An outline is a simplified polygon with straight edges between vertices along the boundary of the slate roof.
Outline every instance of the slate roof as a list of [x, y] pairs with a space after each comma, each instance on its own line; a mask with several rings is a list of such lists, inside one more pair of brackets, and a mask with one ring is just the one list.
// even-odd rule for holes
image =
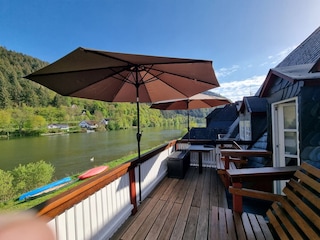
[[[292, 80], [298, 81], [303, 80], [308, 80], [319, 79], [320, 77], [320, 72], [311, 72], [312, 67], [313, 69], [314, 64], [301, 64], [303, 65], [298, 65], [283, 67], [279, 67], [272, 69], [272, 72], [280, 77], [287, 77], [291, 79]], [[280, 75], [285, 75], [283, 76]]]
[[238, 116], [237, 111], [237, 103], [226, 104], [223, 108], [217, 108], [212, 111], [206, 118], [207, 118], [207, 121], [229, 121], [234, 121], [237, 117]]
[[256, 96], [264, 97], [266, 93], [273, 83], [273, 78], [279, 77], [287, 80], [293, 83], [297, 81], [301, 81], [308, 82], [313, 81], [313, 82], [317, 81], [317, 84], [319, 84], [318, 80], [320, 80], [320, 71], [319, 73], [320, 65], [320, 26], [305, 40], [295, 49], [280, 63], [274, 68], [270, 69], [266, 79], [257, 92]]
[[319, 27], [305, 40], [295, 49], [280, 63], [276, 66], [276, 68], [280, 67], [284, 67], [297, 65], [308, 64], [314, 64], [319, 60], [320, 56], [320, 27]]
[[[222, 134], [226, 133], [226, 131], [222, 129], [203, 128], [202, 128], [192, 128], [190, 131], [190, 139], [200, 139], [211, 140], [215, 140], [218, 138], [218, 134]], [[185, 139], [188, 139], [189, 137], [188, 132], [186, 135], [181, 138]]]
[[240, 112], [242, 112], [246, 109], [245, 108], [249, 111], [247, 112], [256, 113], [262, 113], [267, 111], [267, 101], [265, 98], [261, 98], [256, 96], [252, 96], [248, 97], [244, 97], [240, 108]]
[[[192, 128], [190, 131], [190, 139], [205, 139], [216, 140], [219, 133], [220, 134], [224, 134], [228, 132], [229, 128], [237, 118], [238, 117], [238, 113], [237, 106], [239, 103], [230, 103], [232, 104], [228, 104], [223, 107], [219, 107], [214, 109], [206, 118], [207, 120], [207, 124], [206, 128]], [[182, 138], [187, 139], [188, 138], [188, 134], [187, 134]]]

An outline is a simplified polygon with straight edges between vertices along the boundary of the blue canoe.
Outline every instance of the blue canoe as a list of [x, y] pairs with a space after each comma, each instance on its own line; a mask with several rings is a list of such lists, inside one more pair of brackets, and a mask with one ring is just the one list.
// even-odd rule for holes
[[71, 181], [73, 179], [70, 177], [65, 177], [65, 178], [58, 180], [54, 182], [50, 183], [46, 185], [32, 190], [28, 192], [22, 194], [18, 199], [20, 201], [22, 201], [40, 194], [50, 191], [51, 189], [53, 190], [59, 186], [61, 185], [61, 187], [65, 185], [67, 183]]

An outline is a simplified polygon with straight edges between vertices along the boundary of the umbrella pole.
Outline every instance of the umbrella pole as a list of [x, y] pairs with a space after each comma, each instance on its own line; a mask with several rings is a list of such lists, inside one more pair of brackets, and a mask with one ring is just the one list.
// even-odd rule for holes
[[190, 142], [190, 116], [189, 103], [189, 99], [187, 100], [187, 104], [188, 118], [188, 142]]
[[189, 109], [187, 110], [188, 112], [188, 140], [190, 143], [190, 116]]
[[140, 131], [140, 121], [139, 104], [139, 99], [137, 96], [137, 132], [136, 136], [138, 145], [138, 165], [139, 177], [138, 175], [139, 181], [139, 199], [140, 203], [142, 202], [141, 191], [141, 163], [140, 156], [141, 158], [140, 147], [141, 135], [142, 135]]
[[141, 158], [140, 148], [140, 144], [142, 133], [141, 135], [140, 128], [140, 114], [139, 97], [139, 91], [138, 76], [138, 72], [136, 70], [136, 94], [137, 100], [136, 98], [137, 114], [137, 132], [136, 136], [138, 145], [138, 172], [139, 190], [139, 200], [140, 204], [142, 202], [141, 189], [141, 161], [140, 156]]

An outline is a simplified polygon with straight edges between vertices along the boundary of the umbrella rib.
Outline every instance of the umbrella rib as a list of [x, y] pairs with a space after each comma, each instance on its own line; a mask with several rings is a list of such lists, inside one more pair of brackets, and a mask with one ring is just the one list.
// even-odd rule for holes
[[[91, 52], [98, 55], [111, 58], [116, 60], [124, 62], [128, 64], [128, 68], [133, 67], [139, 68], [139, 66], [146, 66], [150, 65], [149, 63], [141, 64], [136, 64], [129, 61], [124, 60], [119, 58], [114, 57], [107, 54], [104, 54], [98, 51], [94, 50], [84, 49], [86, 51]], [[159, 62], [161, 63], [154, 63], [150, 66], [154, 67], [152, 66], [157, 65], [166, 65], [177, 64], [196, 63], [202, 63], [207, 62], [212, 64], [212, 61], [208, 60], [188, 59], [182, 59], [189, 62], [182, 62], [178, 60], [174, 61], [174, 57], [173, 59], [172, 57], [172, 61], [165, 63]], [[155, 68], [153, 68], [151, 69], [156, 70], [160, 72], [169, 74], [194, 80], [193, 78], [188, 77], [181, 75], [175, 74], [170, 72], [159, 70]], [[203, 83], [207, 83], [207, 82], [200, 79], [195, 79]], [[152, 79], [147, 79], [149, 80], [145, 82], [150, 82], [154, 80]], [[161, 58], [165, 58], [163, 57], [158, 57]], [[131, 83], [129, 80], [128, 83]], [[152, 68], [151, 67], [149, 68], [150, 69]]]
[[[155, 70], [161, 73], [158, 75], [154, 75], [152, 76], [157, 76], [157, 77], [164, 74], [168, 74], [179, 77], [184, 78], [191, 80], [194, 80], [204, 83], [212, 84], [210, 83], [208, 83], [208, 82], [201, 79], [198, 79], [192, 78], [188, 76], [186, 76], [179, 74], [174, 73], [167, 71], [160, 70], [154, 67], [151, 69], [150, 67], [150, 70]], [[218, 86], [220, 85], [215, 85]]]
[[76, 73], [87, 72], [99, 70], [109, 69], [113, 71], [113, 74], [109, 75], [111, 76], [106, 76], [109, 77], [122, 71], [116, 71], [112, 69], [116, 68], [118, 67], [110, 68], [102, 67], [100, 68], [83, 69], [79, 70], [65, 71], [58, 72], [37, 74], [36, 72], [33, 74], [28, 75], [30, 76], [32, 75], [37, 77], [40, 76], [42, 77], [43, 75], [44, 77], [47, 76], [56, 75], [65, 74], [69, 74]]
[[85, 50], [83, 51], [94, 53], [92, 54], [97, 54], [97, 55], [110, 58], [116, 60], [121, 61], [126, 63], [130, 66], [131, 66], [134, 64], [129, 61], [124, 60], [116, 57], [111, 56], [107, 54], [103, 54], [102, 52], [95, 50], [88, 49], [82, 48]]
[[[212, 65], [212, 61], [208, 60], [192, 59], [182, 58], [178, 59], [174, 58], [168, 58], [172, 61], [164, 63], [162, 62], [157, 63], [155, 62], [152, 64], [157, 65], [178, 64], [193, 63], [197, 63], [210, 62]], [[91, 49], [87, 49], [83, 48], [84, 51], [93, 53], [104, 57], [108, 57], [113, 59], [116, 60], [124, 62], [131, 66], [137, 66], [150, 65], [150, 63], [145, 63], [139, 64], [124, 60], [123, 59], [108, 55], [108, 52], [101, 53], [103, 52], [100, 51]], [[169, 59], [166, 57], [156, 56], [158, 58]], [[146, 57], [154, 57], [152, 56], [147, 56], [146, 54]], [[133, 54], [126, 54], [129, 55], [135, 55]], [[145, 55], [140, 55], [143, 56]]]

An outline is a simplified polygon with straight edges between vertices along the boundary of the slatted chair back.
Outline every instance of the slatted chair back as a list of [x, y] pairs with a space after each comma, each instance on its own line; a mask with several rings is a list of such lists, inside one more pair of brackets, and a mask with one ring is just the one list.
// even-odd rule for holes
[[274, 202], [271, 207], [271, 208], [267, 213], [272, 230], [276, 232], [280, 239], [320, 239], [320, 198], [319, 200], [320, 193], [320, 169], [314, 167], [308, 164], [303, 163], [298, 171], [294, 174], [294, 178], [291, 179], [283, 190], [286, 196], [279, 202]]

